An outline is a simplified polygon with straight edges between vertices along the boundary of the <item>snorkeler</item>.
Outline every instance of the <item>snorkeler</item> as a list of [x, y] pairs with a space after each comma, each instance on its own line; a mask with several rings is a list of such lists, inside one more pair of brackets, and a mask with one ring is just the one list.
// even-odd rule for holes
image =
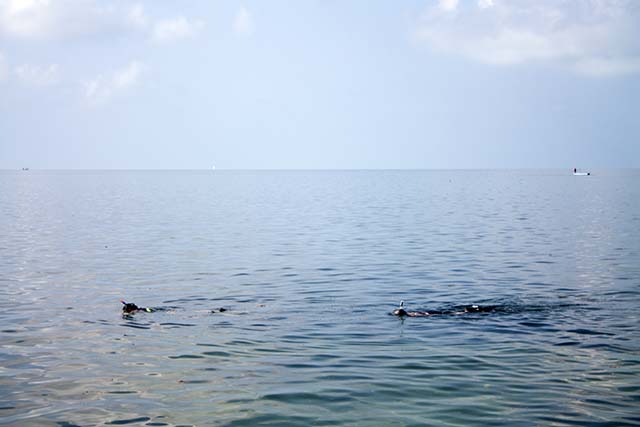
[[404, 301], [400, 301], [400, 305], [397, 309], [393, 310], [392, 314], [399, 317], [424, 317], [436, 315], [456, 315], [468, 313], [483, 313], [500, 311], [499, 307], [495, 306], [490, 306], [468, 305], [455, 307], [449, 310], [416, 311], [407, 311], [404, 307]]
[[404, 307], [404, 301], [401, 301], [399, 307], [392, 312], [393, 315], [400, 317], [424, 317], [429, 316], [435, 314], [442, 314], [441, 312], [437, 312], [415, 311], [406, 311]]
[[120, 301], [123, 305], [122, 309], [123, 313], [128, 314], [130, 314], [138, 312], [138, 311], [153, 312], [154, 310], [150, 308], [142, 307], [138, 307], [136, 304], [132, 303], [128, 303], [123, 300]]

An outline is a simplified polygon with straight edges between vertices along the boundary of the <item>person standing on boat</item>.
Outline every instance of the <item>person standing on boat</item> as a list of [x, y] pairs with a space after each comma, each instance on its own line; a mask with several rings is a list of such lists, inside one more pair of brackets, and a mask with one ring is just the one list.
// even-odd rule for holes
[[574, 168], [573, 171], [574, 174], [577, 173], [577, 168]]

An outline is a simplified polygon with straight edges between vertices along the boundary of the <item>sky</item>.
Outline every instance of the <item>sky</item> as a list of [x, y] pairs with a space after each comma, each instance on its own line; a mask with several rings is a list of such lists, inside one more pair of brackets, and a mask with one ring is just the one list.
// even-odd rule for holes
[[245, 1], [0, 0], [0, 169], [243, 169], [603, 168], [640, 167], [640, 0], [453, 0], [359, 1], [355, 0]]

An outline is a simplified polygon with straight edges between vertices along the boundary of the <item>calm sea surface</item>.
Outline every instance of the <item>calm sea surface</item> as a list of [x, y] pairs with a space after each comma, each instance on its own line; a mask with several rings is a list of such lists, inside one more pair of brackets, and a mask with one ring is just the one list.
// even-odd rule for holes
[[[16, 426], [306, 426], [310, 425], [379, 426], [636, 426], [640, 424], [640, 171], [595, 171], [591, 177], [575, 177], [565, 170], [504, 171], [0, 171], [0, 424]], [[443, 309], [460, 304], [498, 304], [504, 312], [399, 319], [388, 314], [402, 301], [415, 310]], [[160, 310], [122, 317], [120, 299]]]

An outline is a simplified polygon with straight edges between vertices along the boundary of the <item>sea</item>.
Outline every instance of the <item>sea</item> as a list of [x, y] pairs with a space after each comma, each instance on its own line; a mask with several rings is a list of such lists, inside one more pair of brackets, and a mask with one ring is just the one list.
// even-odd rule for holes
[[[592, 170], [591, 176], [573, 176], [571, 169], [509, 170], [59, 171], [0, 171], [0, 426], [84, 426], [640, 426], [640, 170]], [[391, 314], [402, 300], [407, 310], [445, 312], [440, 315], [400, 318]], [[461, 313], [449, 309], [470, 304], [500, 308], [486, 313]], [[123, 315], [121, 299], [153, 310]]]

